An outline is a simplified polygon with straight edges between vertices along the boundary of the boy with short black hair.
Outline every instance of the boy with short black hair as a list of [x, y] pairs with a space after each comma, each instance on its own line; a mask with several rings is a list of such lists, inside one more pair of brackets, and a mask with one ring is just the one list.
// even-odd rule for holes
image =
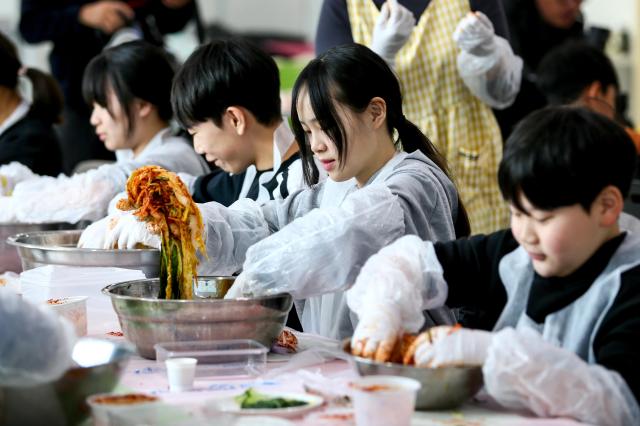
[[[604, 52], [595, 47], [582, 42], [573, 41], [563, 44], [549, 52], [540, 63], [537, 72], [537, 85], [546, 98], [550, 105], [570, 105], [583, 106], [593, 111], [600, 113], [613, 120], [619, 120], [617, 108], [617, 101], [620, 87], [614, 66]], [[626, 131], [632, 139], [640, 154], [640, 135], [631, 128], [627, 126]]]
[[281, 115], [279, 73], [275, 61], [261, 49], [242, 39], [217, 40], [199, 47], [188, 59], [176, 75], [172, 90], [172, 106], [179, 123], [192, 134], [196, 151], [205, 155], [208, 160], [220, 168], [209, 175], [196, 177], [181, 175], [196, 202], [216, 201], [226, 206], [241, 198], [249, 198], [261, 202], [271, 199], [284, 199], [291, 192], [303, 186], [301, 163], [293, 135]]
[[533, 113], [519, 124], [506, 144], [498, 178], [503, 196], [511, 203], [512, 217], [510, 230], [443, 243], [425, 242], [414, 236], [403, 237], [368, 260], [347, 296], [348, 304], [360, 319], [351, 344], [355, 354], [383, 359], [407, 324], [421, 323], [422, 311], [446, 304], [451, 307], [465, 307], [487, 312], [486, 324], [493, 332], [468, 329], [448, 332], [441, 340], [420, 344], [415, 352], [415, 364], [428, 367], [481, 364], [488, 393], [504, 406], [519, 409], [526, 408], [541, 416], [569, 416], [593, 424], [628, 425], [640, 423], [640, 372], [636, 364], [640, 356], [640, 235], [619, 230], [618, 219], [634, 173], [635, 158], [633, 145], [623, 128], [601, 115], [581, 108], [552, 107]]

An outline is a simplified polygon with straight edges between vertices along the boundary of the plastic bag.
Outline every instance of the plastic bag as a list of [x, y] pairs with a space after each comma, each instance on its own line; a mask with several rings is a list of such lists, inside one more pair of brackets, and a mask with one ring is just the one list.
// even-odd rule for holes
[[537, 415], [545, 417], [568, 416], [590, 424], [607, 425], [637, 425], [640, 420], [640, 410], [634, 397], [626, 383], [618, 373], [594, 364], [588, 364], [573, 353], [546, 342], [538, 333], [530, 329], [515, 330], [511, 328], [505, 328], [494, 335], [483, 370], [485, 385], [489, 394], [501, 405], [514, 409], [529, 409]]
[[76, 338], [71, 323], [58, 317], [54, 311], [44, 309], [29, 303], [13, 293], [5, 290], [0, 290], [0, 320], [3, 330], [0, 334], [0, 386], [30, 386], [51, 381], [57, 379], [72, 365], [71, 354]]

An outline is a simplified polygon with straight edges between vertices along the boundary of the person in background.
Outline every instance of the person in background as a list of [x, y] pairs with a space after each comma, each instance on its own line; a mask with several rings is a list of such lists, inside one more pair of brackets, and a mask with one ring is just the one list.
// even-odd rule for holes
[[[10, 197], [0, 197], [0, 222], [16, 222], [25, 223], [94, 221], [106, 215], [109, 202], [115, 195], [124, 190], [127, 179], [133, 170], [146, 165], [159, 165], [169, 170], [197, 175], [209, 173], [209, 167], [184, 138], [172, 136], [169, 124], [172, 114], [170, 99], [171, 84], [174, 73], [172, 64], [163, 49], [142, 41], [134, 41], [108, 49], [92, 60], [87, 67], [83, 81], [83, 92], [87, 103], [94, 107], [90, 120], [99, 138], [110, 151], [122, 150], [122, 154], [118, 162], [69, 177], [62, 175], [54, 178], [36, 175], [16, 184]], [[5, 175], [5, 169], [0, 166], [0, 176]]]
[[150, 0], [130, 1], [106, 0], [22, 0], [19, 29], [22, 36], [28, 43], [53, 42], [53, 48], [49, 57], [52, 73], [62, 87], [65, 101], [60, 135], [65, 173], [70, 174], [78, 162], [89, 159], [114, 159], [113, 154], [104, 148], [89, 125], [90, 110], [85, 103], [82, 95], [81, 86], [84, 70], [90, 60], [101, 52], [119, 30], [132, 25], [140, 29], [141, 37], [156, 44], [161, 42], [163, 34], [179, 31], [195, 14], [194, 0]]
[[622, 231], [617, 223], [634, 174], [635, 148], [623, 128], [602, 115], [583, 108], [551, 107], [532, 113], [518, 125], [506, 143], [499, 173], [501, 191], [512, 207], [511, 229], [449, 242], [425, 242], [414, 236], [402, 237], [368, 260], [347, 296], [348, 305], [360, 318], [351, 343], [355, 354], [369, 356], [391, 346], [403, 329], [414, 333], [420, 328], [423, 309], [431, 309], [446, 302], [448, 306], [467, 306], [487, 313], [485, 324], [475, 324], [492, 332], [468, 328], [437, 333], [446, 337], [417, 345], [415, 361], [418, 366], [483, 365], [484, 384], [490, 396], [508, 408], [532, 411], [539, 416], [572, 418], [599, 425], [637, 425], [640, 421], [640, 371], [637, 366], [640, 349], [640, 233]]
[[[537, 85], [550, 105], [558, 105], [569, 104], [583, 106], [601, 114], [613, 120], [623, 123], [616, 110], [616, 100], [620, 89], [615, 69], [607, 55], [599, 49], [583, 42], [567, 42], [549, 52], [541, 61], [537, 71]], [[634, 142], [637, 151], [640, 152], [640, 135], [630, 127], [626, 127], [627, 132]]]
[[281, 115], [279, 73], [275, 61], [261, 49], [241, 39], [231, 39], [212, 42], [197, 49], [187, 60], [175, 77], [172, 90], [172, 104], [177, 120], [192, 134], [195, 150], [220, 168], [207, 175], [199, 176], [180, 175], [197, 203], [215, 201], [225, 206], [245, 197], [263, 203], [269, 200], [286, 198], [290, 194], [304, 186], [300, 157], [293, 134]]
[[19, 59], [15, 45], [4, 34], [0, 33], [0, 114], [0, 165], [5, 165], [15, 161], [22, 164], [38, 174], [54, 176], [62, 172], [62, 161], [58, 139], [52, 125], [60, 121], [63, 101], [60, 89], [53, 78], [35, 69], [23, 67]]
[[[469, 224], [455, 187], [447, 175], [445, 162], [435, 148], [418, 128], [404, 117], [399, 82], [384, 60], [363, 45], [351, 44], [334, 48], [309, 63], [298, 77], [293, 91], [292, 124], [302, 159], [305, 178], [310, 187], [293, 192], [284, 200], [273, 200], [261, 205], [245, 197], [227, 208], [215, 202], [199, 205], [205, 227], [205, 241], [208, 258], [200, 261], [199, 274], [225, 275], [242, 270], [226, 297], [233, 298], [246, 293], [256, 295], [290, 292], [295, 299], [304, 331], [334, 338], [351, 336], [353, 328], [342, 290], [351, 284], [364, 261], [378, 249], [405, 234], [415, 234], [427, 239], [442, 240], [468, 235]], [[135, 244], [153, 231], [128, 212], [128, 226], [107, 227], [104, 239], [111, 248], [119, 239]], [[432, 312], [441, 315], [433, 322], [450, 324], [453, 319], [448, 309]], [[319, 183], [315, 160], [321, 163], [329, 176]]]
[[552, 49], [569, 40], [584, 40], [585, 36], [580, 8], [582, 0], [503, 0], [510, 38], [510, 42], [514, 51], [524, 61], [520, 91], [512, 105], [506, 109], [494, 111], [502, 132], [503, 138], [507, 138], [515, 125], [529, 113], [545, 106], [546, 102], [543, 94], [536, 87], [536, 71], [543, 57]]
[[316, 52], [320, 54], [329, 48], [341, 44], [354, 42], [366, 45], [380, 55], [395, 69], [404, 89], [404, 107], [408, 119], [415, 123], [433, 142], [446, 158], [468, 212], [473, 233], [486, 233], [502, 228], [508, 224], [508, 209], [501, 199], [496, 178], [498, 163], [502, 154], [502, 141], [497, 123], [490, 107], [504, 108], [512, 102], [519, 89], [521, 60], [514, 56], [506, 39], [508, 35], [504, 13], [499, 0], [325, 0], [322, 7], [316, 38]]

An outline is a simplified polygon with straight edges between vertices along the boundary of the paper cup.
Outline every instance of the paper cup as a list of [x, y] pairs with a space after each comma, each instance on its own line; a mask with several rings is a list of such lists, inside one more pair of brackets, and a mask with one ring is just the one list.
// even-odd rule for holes
[[368, 376], [357, 380], [351, 384], [356, 424], [358, 426], [384, 426], [392, 424], [396, 426], [409, 426], [415, 407], [416, 394], [422, 385], [417, 380], [396, 376]]
[[78, 296], [76, 297], [69, 297], [54, 299], [49, 299], [46, 301], [46, 305], [60, 316], [69, 320], [73, 324], [77, 336], [79, 337], [87, 335], [87, 304], [86, 306], [87, 296]]
[[193, 388], [193, 383], [195, 375], [197, 360], [196, 358], [170, 358], [165, 361], [170, 391], [173, 392], [178, 392], [190, 390]]
[[158, 414], [157, 410], [160, 404], [160, 400], [157, 397], [143, 394], [97, 394], [87, 398], [87, 403], [91, 409], [93, 422], [94, 426], [123, 426], [120, 419], [127, 418], [137, 422], [136, 424], [156, 424], [158, 420]]

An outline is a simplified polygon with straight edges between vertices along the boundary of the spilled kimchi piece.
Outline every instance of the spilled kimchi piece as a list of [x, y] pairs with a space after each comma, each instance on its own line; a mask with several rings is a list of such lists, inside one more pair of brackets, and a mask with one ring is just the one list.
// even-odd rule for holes
[[157, 166], [145, 166], [136, 170], [130, 175], [126, 186], [128, 198], [120, 200], [116, 206], [121, 210], [135, 210], [133, 214], [143, 221], [149, 222], [153, 230], [162, 234], [160, 281], [160, 299], [193, 299], [193, 280], [197, 275], [197, 263], [196, 248], [206, 256], [204, 244], [202, 240], [203, 224], [200, 212], [183, 183], [176, 174]]

